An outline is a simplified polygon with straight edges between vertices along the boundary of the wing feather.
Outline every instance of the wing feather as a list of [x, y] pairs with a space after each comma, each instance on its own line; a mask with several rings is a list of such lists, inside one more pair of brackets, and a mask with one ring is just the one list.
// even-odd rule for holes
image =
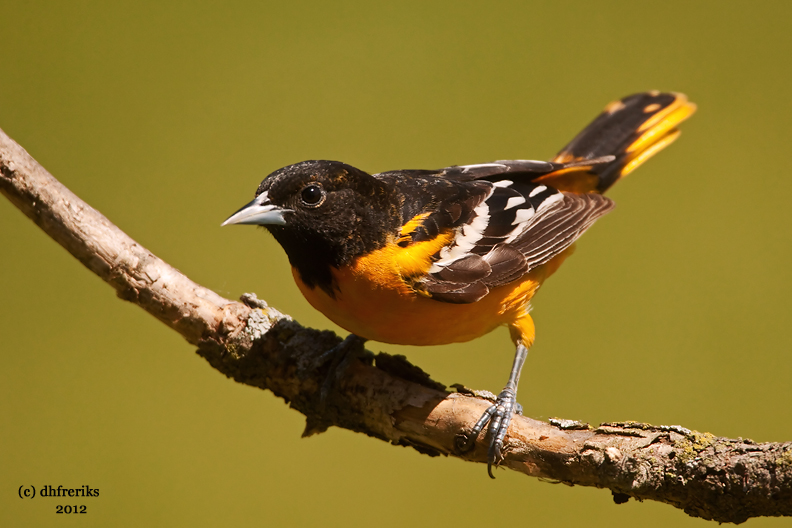
[[[561, 193], [551, 188], [534, 184], [512, 185], [505, 189], [516, 190], [526, 200], [518, 206], [505, 207], [504, 195], [497, 190], [477, 208], [478, 213], [485, 210], [488, 217], [484, 228], [478, 232], [469, 225], [460, 230], [450, 245], [439, 252], [428, 274], [419, 280], [415, 288], [441, 301], [459, 303], [475, 302], [486, 295], [491, 289], [517, 280], [531, 270], [546, 263], [574, 243], [597, 219], [615, 207], [612, 201], [600, 194], [585, 194]], [[520, 210], [532, 213], [517, 215]]]
[[[576, 166], [576, 162], [564, 164], [526, 160], [505, 160], [485, 164], [449, 167], [440, 171], [397, 171], [379, 174], [377, 178], [388, 179], [402, 190], [402, 195], [412, 197], [402, 204], [403, 229], [399, 238], [399, 246], [406, 247], [453, 233], [453, 239], [430, 257], [432, 264], [426, 274], [406, 279], [416, 291], [439, 301], [454, 303], [471, 303], [483, 298], [493, 288], [518, 280], [531, 270], [547, 262], [570, 246], [597, 219], [613, 208], [613, 202], [599, 194], [579, 194], [562, 192], [548, 185], [533, 180], [542, 175]], [[586, 160], [586, 166], [613, 161], [611, 156], [596, 160]]]

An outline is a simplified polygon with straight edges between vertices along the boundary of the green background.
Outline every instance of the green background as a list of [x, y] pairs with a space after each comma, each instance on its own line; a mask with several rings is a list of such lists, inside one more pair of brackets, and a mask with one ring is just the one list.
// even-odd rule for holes
[[[522, 378], [520, 400], [532, 418], [557, 416], [591, 422], [629, 420], [681, 425], [718, 435], [766, 441], [791, 441], [792, 191], [790, 168], [792, 2], [338, 2], [29, 2], [6, 0], [0, 4], [0, 125], [57, 178], [145, 246], [195, 280], [232, 299], [249, 290], [310, 327], [334, 328], [299, 296], [280, 247], [257, 228], [220, 228], [221, 221], [251, 198], [259, 180], [276, 168], [305, 159], [339, 159], [371, 172], [401, 168], [431, 168], [509, 158], [549, 159], [612, 99], [649, 89], [685, 91], [700, 107], [678, 141], [609, 192], [619, 207], [582, 238], [577, 252], [546, 285], [534, 304], [538, 338]], [[614, 504], [608, 491], [551, 484], [503, 470], [491, 482], [483, 466], [428, 457], [341, 429], [301, 440], [303, 417], [270, 394], [232, 382], [211, 368], [179, 336], [115, 294], [6, 201], [0, 198], [0, 519], [3, 526], [353, 526], [454, 525], [477, 526], [703, 526], [707, 524], [659, 503]], [[441, 382], [499, 391], [508, 373], [512, 349], [505, 329], [470, 343], [436, 348], [405, 348], [372, 343], [370, 349], [402, 352]], [[20, 484], [99, 487], [101, 497], [76, 501], [16, 498]], [[55, 504], [88, 504], [88, 515], [55, 515]], [[759, 519], [748, 526], [791, 526], [790, 519]]]

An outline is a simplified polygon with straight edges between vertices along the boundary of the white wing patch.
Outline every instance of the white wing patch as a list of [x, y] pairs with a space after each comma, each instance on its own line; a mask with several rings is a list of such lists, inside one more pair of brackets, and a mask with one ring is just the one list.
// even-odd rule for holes
[[463, 170], [461, 172], [466, 173], [472, 170], [480, 169], [485, 168], [499, 168], [508, 169], [508, 167], [502, 164], [498, 163], [483, 163], [481, 164], [476, 164], [460, 166], [459, 168]]
[[535, 213], [533, 209], [521, 209], [516, 212], [516, 215], [512, 225], [518, 225], [523, 224], [529, 221], [533, 217]]
[[[530, 229], [533, 222], [548, 210], [561, 204], [564, 200], [564, 195], [559, 192], [548, 197], [539, 205], [537, 209], [521, 209], [517, 211], [513, 224], [515, 227], [510, 235], [506, 238], [505, 243], [511, 243], [526, 231]], [[539, 186], [528, 195], [532, 197], [548, 188], [544, 186]], [[536, 189], [541, 189], [538, 193]]]
[[505, 209], [508, 209], [507, 210], [522, 204], [526, 202], [526, 198], [522, 196], [515, 196], [517, 197], [513, 197], [509, 198], [506, 204]]
[[474, 210], [475, 216], [468, 224], [458, 228], [456, 236], [450, 245], [440, 250], [436, 260], [429, 269], [428, 274], [437, 273], [459, 260], [475, 253], [483, 257], [500, 244], [509, 244], [522, 237], [551, 210], [563, 204], [565, 195], [544, 185], [538, 185], [527, 188], [522, 184], [515, 186], [511, 180], [493, 181], [491, 191]]
[[539, 185], [534, 189], [530, 192], [529, 197], [533, 197], [538, 194], [546, 190], [548, 188], [547, 187], [543, 185]]
[[451, 245], [443, 248], [439, 254], [439, 259], [430, 268], [429, 273], [437, 273], [445, 266], [467, 255], [470, 251], [482, 237], [489, 223], [489, 207], [487, 200], [492, 194], [494, 189], [490, 189], [489, 193], [474, 210], [475, 216], [473, 220], [468, 224], [461, 227]]

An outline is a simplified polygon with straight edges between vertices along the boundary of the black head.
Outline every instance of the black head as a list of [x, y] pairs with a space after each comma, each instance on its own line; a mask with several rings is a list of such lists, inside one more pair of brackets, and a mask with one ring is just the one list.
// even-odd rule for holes
[[267, 176], [258, 187], [255, 199], [226, 220], [224, 224], [251, 224], [264, 225], [284, 248], [292, 265], [299, 271], [303, 281], [310, 286], [320, 285], [326, 289], [332, 289], [329, 266], [340, 267], [351, 262], [357, 256], [383, 246], [400, 225], [398, 202], [383, 183], [365, 172], [340, 162], [319, 160], [303, 162], [280, 169]]

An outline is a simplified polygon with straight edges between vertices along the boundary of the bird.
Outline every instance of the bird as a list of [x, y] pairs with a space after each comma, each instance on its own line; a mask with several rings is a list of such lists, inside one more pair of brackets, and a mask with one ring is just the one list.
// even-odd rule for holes
[[574, 242], [598, 219], [614, 209], [614, 202], [602, 193], [679, 137], [678, 125], [693, 114], [697, 108], [683, 93], [650, 91], [628, 96], [612, 102], [551, 160], [506, 160], [428, 170], [396, 170], [370, 174], [340, 161], [309, 160], [284, 167], [263, 178], [252, 201], [230, 216], [222, 225], [243, 224], [264, 226], [286, 252], [298, 289], [314, 308], [359, 339], [395, 344], [424, 346], [466, 342], [506, 325], [516, 351], [506, 386], [480, 418], [463, 436], [465, 445], [472, 445], [486, 428], [488, 474], [503, 460], [504, 444], [513, 412], [521, 410], [516, 398], [520, 375], [536, 333], [530, 312], [533, 295], [574, 250]]

